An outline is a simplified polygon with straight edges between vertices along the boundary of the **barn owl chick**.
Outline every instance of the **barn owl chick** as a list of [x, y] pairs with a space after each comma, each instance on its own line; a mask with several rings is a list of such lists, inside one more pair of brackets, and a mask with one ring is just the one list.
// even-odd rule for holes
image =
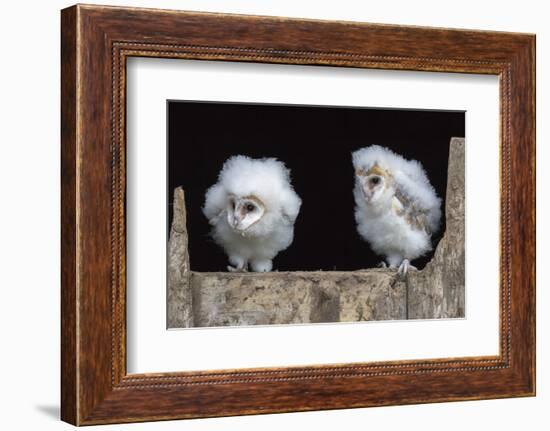
[[[408, 160], [386, 148], [378, 146], [371, 146], [355, 151], [352, 156], [355, 175], [354, 197], [356, 205], [355, 216], [358, 232], [377, 254], [384, 256], [390, 268], [398, 268], [399, 273], [406, 274], [409, 269], [417, 269], [409, 263], [432, 249], [431, 236], [438, 230], [441, 214], [441, 200], [430, 183], [421, 164], [415, 160]], [[381, 266], [386, 266], [383, 261]]]
[[252, 271], [265, 272], [272, 270], [272, 261], [279, 252], [289, 247], [293, 240], [294, 224], [300, 210], [301, 200], [292, 187], [290, 180], [290, 172], [283, 163], [273, 158], [254, 159], [242, 155], [230, 157], [223, 166], [216, 183], [206, 193], [203, 212], [212, 227], [212, 236], [216, 243], [222, 247], [228, 256], [230, 265], [228, 271], [247, 271], [249, 264]]

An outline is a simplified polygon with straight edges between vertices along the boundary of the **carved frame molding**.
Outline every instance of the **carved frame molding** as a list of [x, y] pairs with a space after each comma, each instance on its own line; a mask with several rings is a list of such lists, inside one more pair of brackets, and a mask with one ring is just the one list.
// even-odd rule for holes
[[[535, 395], [535, 39], [534, 35], [412, 27], [110, 7], [77, 5], [62, 11], [62, 361], [62, 420], [78, 425], [356, 407]], [[126, 370], [125, 154], [126, 148], [125, 126], [126, 58], [136, 56], [408, 70], [493, 74], [500, 76], [501, 133], [501, 211], [500, 352], [499, 356], [255, 369], [127, 375]]]

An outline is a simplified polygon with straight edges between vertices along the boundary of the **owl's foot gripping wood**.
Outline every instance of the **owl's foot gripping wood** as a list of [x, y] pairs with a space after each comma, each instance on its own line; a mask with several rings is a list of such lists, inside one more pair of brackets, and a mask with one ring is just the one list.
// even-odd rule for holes
[[398, 255], [391, 255], [387, 257], [390, 269], [397, 269], [397, 274], [399, 275], [406, 276], [409, 270], [419, 270], [415, 266], [411, 265], [410, 260]]
[[417, 270], [419, 269], [412, 265], [411, 265], [409, 260], [408, 259], [404, 259], [401, 263], [399, 267], [397, 273], [403, 275], [403, 276], [407, 275], [408, 271], [411, 270]]
[[248, 272], [248, 262], [244, 259], [240, 257], [236, 256], [230, 256], [229, 261], [231, 265], [227, 265], [227, 270], [230, 272]]
[[228, 265], [227, 268], [228, 271], [231, 272], [248, 272], [248, 269], [245, 267], [242, 268], [234, 267], [230, 265]]
[[272, 269], [272, 261], [268, 259], [253, 259], [255, 260], [251, 260], [250, 264], [252, 272], [270, 272]]

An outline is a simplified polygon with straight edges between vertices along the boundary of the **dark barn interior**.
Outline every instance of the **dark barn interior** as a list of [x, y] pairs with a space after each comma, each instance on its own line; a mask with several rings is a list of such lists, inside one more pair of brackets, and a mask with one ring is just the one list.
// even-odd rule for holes
[[[255, 158], [274, 157], [284, 162], [291, 172], [293, 186], [303, 202], [296, 224], [293, 244], [274, 259], [274, 269], [279, 271], [354, 270], [374, 267], [383, 259], [374, 253], [356, 231], [353, 194], [354, 174], [351, 162], [351, 153], [359, 148], [375, 144], [387, 147], [408, 159], [416, 159], [422, 163], [434, 188], [444, 203], [447, 180], [447, 168], [450, 137], [465, 137], [465, 112], [316, 106], [172, 101], [167, 102], [168, 125], [168, 157], [167, 200], [169, 207], [168, 230], [172, 219], [172, 202], [174, 189], [181, 185], [185, 191], [191, 269], [195, 271], [226, 271], [227, 259], [222, 249], [209, 238], [210, 226], [201, 211], [206, 190], [216, 182], [218, 174], [225, 160], [233, 155], [242, 154]], [[441, 229], [433, 237], [434, 249], [445, 230], [444, 205]], [[420, 269], [433, 257], [431, 253], [413, 262]]]

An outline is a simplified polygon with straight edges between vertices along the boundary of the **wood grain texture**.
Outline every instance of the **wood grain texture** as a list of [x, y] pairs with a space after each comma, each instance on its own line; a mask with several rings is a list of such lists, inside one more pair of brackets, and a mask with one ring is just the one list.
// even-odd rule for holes
[[[75, 6], [62, 12], [62, 418], [74, 425], [292, 411], [533, 395], [535, 390], [535, 200], [534, 87], [535, 39], [533, 35], [288, 19], [91, 6]], [[283, 368], [127, 375], [125, 353], [125, 144], [125, 64], [128, 56], [141, 56], [197, 59], [496, 74], [501, 78], [501, 134], [501, 349], [498, 357], [332, 365]]]

